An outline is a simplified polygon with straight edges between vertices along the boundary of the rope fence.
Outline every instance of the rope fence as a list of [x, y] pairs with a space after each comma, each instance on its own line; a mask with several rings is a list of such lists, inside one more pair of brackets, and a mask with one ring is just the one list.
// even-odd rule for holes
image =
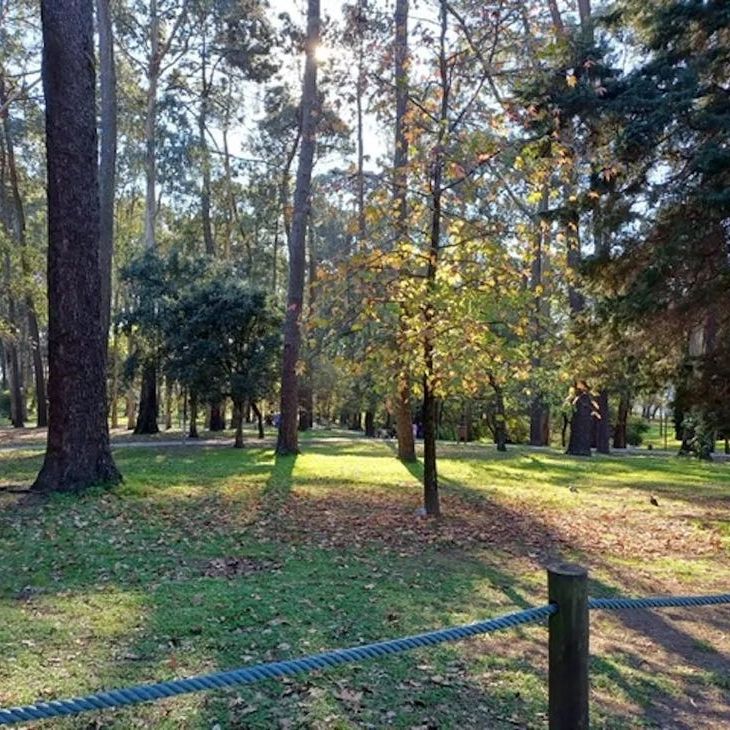
[[[587, 728], [587, 610], [613, 610], [700, 606], [730, 604], [730, 594], [702, 596], [637, 598], [606, 598], [588, 599], [585, 590], [586, 572], [573, 566], [561, 566], [548, 571], [549, 603], [477, 622], [389, 640], [314, 654], [290, 660], [258, 664], [232, 670], [199, 675], [181, 679], [138, 685], [71, 698], [42, 702], [20, 707], [0, 708], [0, 726], [75, 715], [87, 712], [124, 707], [190, 693], [227, 688], [331, 668], [355, 662], [383, 657], [534, 623], [550, 619], [550, 728]], [[575, 710], [575, 695], [582, 695], [580, 677], [585, 674], [585, 706]], [[561, 686], [567, 691], [563, 699], [559, 698]]]

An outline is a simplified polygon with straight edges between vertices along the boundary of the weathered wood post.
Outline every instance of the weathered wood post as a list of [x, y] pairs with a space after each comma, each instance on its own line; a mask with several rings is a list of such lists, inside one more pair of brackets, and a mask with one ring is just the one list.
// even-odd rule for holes
[[587, 587], [587, 570], [581, 566], [570, 564], [560, 564], [548, 569], [548, 601], [557, 605], [559, 610], [549, 618], [549, 730], [589, 730], [589, 684], [588, 680], [589, 626]]

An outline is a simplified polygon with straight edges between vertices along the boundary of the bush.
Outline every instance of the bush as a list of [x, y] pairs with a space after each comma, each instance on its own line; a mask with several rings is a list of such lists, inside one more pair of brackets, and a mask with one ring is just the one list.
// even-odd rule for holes
[[650, 426], [643, 418], [637, 417], [629, 417], [627, 425], [627, 444], [634, 446], [639, 446], [642, 444], [644, 434], [650, 430]]

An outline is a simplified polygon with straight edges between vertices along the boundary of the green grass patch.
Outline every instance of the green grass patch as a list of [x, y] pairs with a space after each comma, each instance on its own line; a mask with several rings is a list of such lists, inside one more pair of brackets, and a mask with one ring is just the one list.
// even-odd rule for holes
[[[573, 459], [559, 453], [515, 449], [503, 455], [481, 446], [445, 446], [441, 451], [444, 521], [435, 527], [417, 517], [420, 466], [399, 463], [389, 442], [339, 438], [306, 442], [302, 455], [277, 460], [268, 449], [120, 447], [115, 454], [125, 482], [112, 490], [92, 490], [83, 496], [57, 495], [41, 501], [3, 493], [2, 486], [28, 486], [41, 463], [39, 452], [18, 450], [0, 453], [0, 648], [0, 705], [11, 705], [284, 658], [476, 620], [545, 601], [544, 562], [555, 557], [579, 558], [591, 566], [593, 593], [702, 592], [730, 584], [729, 535], [720, 514], [730, 499], [730, 473], [725, 466], [656, 457]], [[103, 715], [105, 727], [220, 728], [491, 727], [544, 727], [546, 710], [546, 632], [538, 626], [281, 682], [269, 682], [236, 691], [199, 694]], [[687, 677], [668, 662], [661, 672], [640, 662], [650, 640], [654, 653], [672, 654], [671, 640], [660, 633], [649, 637], [620, 621], [601, 623], [602, 650], [593, 657], [594, 720], [597, 727], [659, 726], [666, 706], [680, 710]], [[728, 648], [715, 641], [722, 623], [710, 609], [706, 624], [683, 628], [698, 668], [691, 681], [710, 693], [722, 691], [727, 675], [713, 664]], [[88, 727], [88, 718], [52, 722], [49, 727]]]

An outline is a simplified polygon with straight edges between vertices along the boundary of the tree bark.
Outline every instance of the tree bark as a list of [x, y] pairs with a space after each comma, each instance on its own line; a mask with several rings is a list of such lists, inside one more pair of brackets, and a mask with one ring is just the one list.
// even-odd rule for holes
[[48, 236], [49, 370], [49, 422], [46, 452], [43, 465], [32, 488], [39, 491], [75, 491], [94, 485], [118, 482], [121, 478], [111, 455], [107, 419], [106, 386], [106, 351], [102, 338], [101, 282], [99, 259], [99, 206], [93, 29], [93, 8], [91, 0], [42, 0], [41, 11], [43, 37], [43, 75], [46, 121]]
[[237, 429], [239, 421], [244, 421], [244, 413], [240, 411], [234, 400], [232, 407], [232, 413], [231, 420], [230, 424], [232, 429]]
[[599, 394], [598, 399], [598, 413], [599, 417], [596, 421], [596, 448], [599, 453], [607, 454], [610, 453], [610, 421], [608, 392], [606, 389], [602, 389]]
[[[19, 184], [13, 141], [7, 109], [2, 116], [3, 137], [7, 162], [7, 168], [14, 209], [13, 233], [18, 245], [22, 275], [28, 279], [31, 273], [26, 251], [26, 223], [25, 212]], [[30, 293], [26, 292], [24, 299], [32, 355], [37, 407], [37, 427], [46, 427], [48, 420], [46, 384], [38, 321], [35, 304]], [[12, 395], [19, 405], [17, 411], [19, 418], [13, 419], [14, 423], [23, 421], [24, 403], [20, 381], [20, 372], [18, 368], [18, 380]], [[15, 303], [9, 285], [10, 270], [9, 265], [9, 258], [6, 258], [8, 279], [9, 317], [12, 324], [16, 324]], [[8, 101], [3, 77], [0, 74], [0, 105], [6, 106]], [[11, 367], [14, 359], [19, 357], [18, 348], [14, 346], [11, 356]]]
[[360, 243], [364, 239], [366, 226], [365, 215], [365, 193], [364, 160], [363, 108], [363, 96], [365, 88], [364, 47], [364, 37], [363, 33], [365, 22], [363, 15], [362, 0], [359, 0], [357, 8], [357, 69], [356, 92], [356, 118], [357, 140], [357, 203], [358, 225], [358, 237]]
[[[235, 436], [234, 448], [242, 449], [244, 445], [243, 438], [243, 419], [242, 417], [238, 419], [236, 427]], [[239, 413], [242, 413], [243, 407], [243, 401], [234, 401], [234, 408], [238, 410]]]
[[19, 331], [17, 323], [16, 305], [11, 283], [11, 262], [9, 253], [6, 249], [4, 258], [5, 266], [4, 274], [8, 314], [8, 321], [13, 330], [13, 338], [5, 340], [4, 345], [10, 389], [10, 401], [11, 423], [15, 428], [23, 428], [25, 424], [23, 418], [23, 396], [21, 380], [21, 370], [19, 353], [17, 343]]
[[172, 415], [173, 411], [174, 389], [173, 383], [170, 379], [166, 379], [165, 384], [165, 405], [164, 409], [165, 421], [165, 430], [172, 430], [173, 420]]
[[592, 416], [593, 411], [592, 400], [588, 387], [585, 383], [581, 382], [576, 385], [576, 392], [572, 408], [572, 417], [570, 421], [570, 437], [566, 454], [582, 456], [591, 456]]
[[[396, 90], [396, 107], [393, 193], [396, 210], [396, 224], [395, 228], [396, 242], [405, 240], [407, 233], [408, 203], [407, 195], [408, 175], [408, 146], [406, 120], [409, 90], [408, 67], [408, 0], [396, 0], [395, 14], [394, 74]], [[403, 359], [398, 356], [396, 364], [396, 386], [395, 399], [396, 431], [398, 443], [398, 458], [406, 462], [416, 462], [416, 456], [412, 425], [411, 388], [407, 365]], [[398, 320], [398, 350], [405, 345], [407, 325], [406, 314], [402, 304]]]
[[217, 403], [211, 404], [210, 409], [209, 430], [212, 432], [219, 432], [225, 430], [225, 400]]
[[113, 331], [110, 371], [111, 369], [111, 383], [109, 399], [110, 403], [110, 412], [111, 428], [114, 429], [118, 428], [119, 424], [118, 404], [119, 394], [119, 352], [118, 331], [115, 327]]
[[[157, 0], [150, 0], [149, 13], [149, 34], [150, 50], [146, 74], [147, 78], [146, 106], [144, 128], [145, 150], [144, 162], [145, 182], [144, 243], [146, 250], [154, 250], [156, 246], [156, 227], [157, 205], [156, 185], [157, 177], [156, 150], [156, 138], [159, 77], [162, 59], [161, 44], [161, 31]], [[153, 434], [159, 431], [157, 423], [158, 408], [156, 382], [156, 367], [149, 363], [144, 366], [141, 387], [137, 420], [134, 432], [138, 434]]]
[[530, 446], [549, 446], [549, 407], [544, 398], [537, 374], [542, 366], [542, 349], [546, 316], [546, 299], [543, 294], [543, 277], [544, 239], [547, 234], [542, 222], [541, 214], [547, 211], [549, 202], [549, 190], [546, 184], [542, 191], [537, 220], [534, 225], [532, 240], [532, 253], [530, 283], [530, 289], [533, 298], [532, 305], [533, 309], [531, 325], [534, 351], [531, 360], [531, 372], [535, 394], [530, 404]]
[[365, 437], [375, 437], [375, 413], [371, 410], [366, 410], [365, 415]]
[[396, 434], [398, 445], [398, 458], [405, 462], [416, 462], [411, 405], [411, 392], [407, 377], [401, 374], [398, 378], [398, 386], [395, 401]]
[[259, 439], [263, 439], [265, 436], [264, 430], [263, 419], [261, 411], [258, 407], [256, 403], [252, 401], [251, 404], [251, 408], [257, 420], [258, 434]]
[[[125, 398], [125, 409], [127, 424], [127, 430], [134, 430], [136, 423], [136, 401], [134, 393], [134, 383], [130, 382], [127, 388]], [[133, 334], [130, 333], [127, 340], [127, 352], [131, 355], [135, 349], [134, 338]]]
[[144, 165], [145, 175], [145, 202], [144, 235], [145, 248], [153, 251], [156, 247], [156, 221], [157, 207], [156, 184], [157, 177], [156, 154], [157, 98], [161, 58], [160, 51], [160, 21], [158, 10], [157, 0], [150, 0], [149, 34], [150, 52], [148, 60], [147, 76], [146, 108], [144, 129], [145, 149]]
[[627, 446], [627, 434], [628, 416], [630, 408], [630, 403], [628, 395], [621, 393], [617, 413], [617, 418], [614, 430], [613, 447], [616, 449], [625, 449]]
[[125, 405], [127, 424], [127, 430], [134, 430], [136, 423], [136, 401], [133, 387], [130, 385], [127, 390], [125, 398]]
[[506, 452], [507, 433], [503, 391], [501, 387], [491, 373], [488, 376], [492, 388], [495, 394], [495, 425], [494, 434], [497, 451]]
[[550, 411], [549, 407], [544, 401], [541, 395], [537, 395], [531, 400], [530, 411], [530, 445], [537, 446], [547, 446], [550, 442]]
[[111, 274], [113, 254], [114, 227], [115, 176], [117, 145], [117, 109], [116, 72], [114, 54], [113, 31], [109, 0], [96, 0], [99, 45], [100, 93], [100, 147], [99, 170], [100, 205], [100, 262], [102, 297], [102, 332], [105, 333], [104, 344], [107, 347], [111, 313]]
[[207, 48], [205, 30], [204, 28], [201, 49], [201, 93], [198, 120], [198, 128], [202, 170], [201, 199], [201, 212], [204, 244], [206, 255], [215, 256], [215, 245], [213, 237], [210, 208], [211, 196], [211, 185], [210, 156], [206, 137], [209, 96], [209, 86], [207, 76]]
[[440, 509], [436, 455], [437, 423], [435, 385], [436, 374], [434, 365], [435, 343], [434, 329], [436, 312], [433, 301], [440, 250], [442, 214], [442, 182], [444, 162], [444, 145], [448, 119], [450, 82], [448, 76], [446, 53], [447, 14], [446, 4], [443, 0], [440, 5], [439, 73], [440, 99], [439, 127], [434, 147], [431, 174], [431, 221], [425, 278], [426, 286], [425, 300], [422, 308], [423, 320], [423, 359], [424, 365], [423, 388], [424, 470], [424, 507], [428, 516], [440, 516]]
[[36, 416], [36, 427], [41, 428], [48, 426], [48, 409], [44, 366], [40, 343], [40, 332], [36, 313], [32, 298], [28, 295], [26, 304], [27, 316], [33, 364], [34, 382], [36, 394], [37, 411]]
[[159, 432], [157, 420], [158, 416], [157, 379], [157, 369], [154, 362], [148, 362], [143, 366], [141, 392], [139, 406], [136, 424], [134, 431], [135, 434], [155, 434]]
[[284, 339], [281, 386], [280, 421], [276, 452], [281, 455], [298, 453], [298, 384], [297, 365], [301, 340], [300, 323], [304, 290], [306, 234], [310, 207], [311, 179], [315, 147], [316, 127], [318, 115], [317, 102], [317, 69], [315, 53], [320, 37], [320, 15], [319, 0], [308, 0], [306, 57], [301, 107], [301, 141], [295, 193], [291, 235], [289, 242], [289, 280], [287, 298], [287, 307], [283, 331]]
[[191, 391], [190, 396], [190, 413], [189, 438], [198, 438], [197, 420], [198, 416], [198, 401], [197, 394]]

